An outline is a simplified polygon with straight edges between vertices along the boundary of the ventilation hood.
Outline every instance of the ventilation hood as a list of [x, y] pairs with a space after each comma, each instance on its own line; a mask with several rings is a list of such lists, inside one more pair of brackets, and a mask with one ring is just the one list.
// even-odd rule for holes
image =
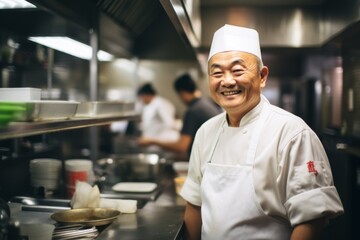
[[199, 9], [200, 5], [199, 0], [187, 1], [184, 2], [193, 3], [189, 7], [180, 0], [79, 0], [75, 1], [71, 0], [54, 1], [42, 0], [29, 0], [33, 4], [69, 21], [56, 20], [66, 26], [57, 25], [51, 27], [53, 35], [54, 29], [61, 30], [65, 30], [65, 34], [74, 34], [67, 30], [74, 29], [74, 27], [67, 27], [74, 24], [83, 29], [76, 34], [75, 39], [89, 39], [88, 31], [92, 29], [98, 30], [100, 49], [111, 53], [117, 57], [123, 57], [127, 58], [136, 57], [140, 59], [153, 59], [170, 60], [174, 59], [181, 60], [196, 60], [197, 56], [196, 50], [200, 43], [200, 35], [201, 29]]
[[[311, 5], [301, 5], [299, 0], [298, 4], [278, 5], [275, 2], [285, 2], [280, 0], [269, 3], [270, 1], [260, 4], [261, 1], [240, 0], [237, 2], [248, 3], [248, 5], [234, 4], [235, 1], [228, 0], [221, 3], [214, 1], [204, 2], [201, 9], [203, 29], [202, 42], [202, 47], [203, 51], [208, 51], [214, 31], [225, 24], [231, 24], [254, 28], [258, 30], [260, 37], [262, 49], [278, 49], [282, 48], [293, 49], [300, 49], [319, 48], [341, 33], [352, 24], [359, 21], [360, 17], [359, 14], [360, 0], [349, 0], [344, 2], [340, 2], [335, 0], [323, 0], [313, 1]], [[232, 2], [233, 5], [226, 5], [226, 2]], [[249, 5], [251, 1], [253, 5]]]
[[199, 60], [200, 53], [206, 54], [209, 48], [213, 32], [219, 27], [226, 23], [258, 28], [261, 38], [261, 44], [264, 49], [318, 49], [353, 23], [359, 20], [358, 12], [360, 0], [350, 0], [343, 3], [333, 0], [328, 0], [320, 5], [304, 7], [263, 7], [259, 6], [243, 7], [238, 6], [208, 7], [201, 6], [201, 19], [200, 15], [200, 0], [187, 1], [182, 0], [69, 0], [28, 0], [40, 9], [22, 11], [2, 11], [0, 15], [1, 25], [8, 23], [5, 19], [10, 18], [12, 23], [10, 27], [12, 31], [21, 31], [21, 35], [28, 36], [35, 33], [39, 35], [45, 33], [55, 35], [60, 33], [70, 36], [79, 41], [89, 42], [89, 30], [98, 29], [100, 49], [111, 53], [118, 57], [146, 59], [173, 60]]

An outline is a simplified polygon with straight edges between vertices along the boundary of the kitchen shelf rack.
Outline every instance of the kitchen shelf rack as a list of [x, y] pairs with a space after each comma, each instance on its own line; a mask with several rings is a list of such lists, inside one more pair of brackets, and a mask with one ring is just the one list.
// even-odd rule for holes
[[14, 122], [5, 127], [0, 128], [0, 140], [10, 139], [12, 138], [23, 137], [41, 134], [45, 134], [49, 133], [62, 131], [82, 128], [95, 126], [99, 126], [109, 124], [113, 122], [127, 120], [139, 120], [141, 115], [129, 115], [127, 116], [118, 116], [95, 118], [79, 118], [66, 120], [56, 121], [50, 121], [28, 122]]

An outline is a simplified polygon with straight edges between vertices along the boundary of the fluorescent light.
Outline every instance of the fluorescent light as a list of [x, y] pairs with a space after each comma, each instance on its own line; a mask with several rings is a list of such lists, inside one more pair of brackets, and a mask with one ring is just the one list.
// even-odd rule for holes
[[97, 56], [100, 62], [101, 61], [112, 61], [114, 58], [115, 57], [111, 54], [101, 50], [99, 50], [97, 54]]
[[[90, 60], [92, 56], [92, 49], [90, 46], [67, 37], [29, 37], [29, 40], [45, 46], [54, 49], [82, 59]], [[114, 57], [110, 54], [101, 50], [97, 52], [97, 56], [99, 61], [111, 61]]]
[[0, 9], [8, 9], [25, 8], [36, 8], [36, 6], [26, 1], [22, 0], [0, 0]]

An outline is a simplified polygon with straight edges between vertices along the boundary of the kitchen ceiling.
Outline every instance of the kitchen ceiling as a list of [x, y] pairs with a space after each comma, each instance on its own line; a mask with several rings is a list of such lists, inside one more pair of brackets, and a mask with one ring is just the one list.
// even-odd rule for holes
[[[224, 23], [236, 24], [241, 18], [251, 24], [245, 26], [258, 28], [263, 40], [262, 45], [271, 49], [276, 49], [286, 47], [294, 48], [294, 38], [299, 43], [296, 49], [321, 46], [328, 36], [333, 35], [354, 19], [349, 18], [352, 9], [357, 10], [352, 6], [340, 9], [343, 5], [351, 5], [347, 2], [340, 4], [333, 0], [201, 0], [200, 5], [202, 32], [201, 46], [196, 51], [207, 52], [213, 32]], [[184, 34], [174, 27], [169, 17], [161, 3], [168, 1], [156, 0], [79, 0], [75, 1], [71, 0], [54, 1], [42, 0], [29, 0], [53, 12], [58, 12], [61, 16], [86, 29], [92, 28], [94, 8], [101, 10], [108, 18], [101, 17], [102, 31], [102, 39], [101, 43], [105, 49], [119, 57], [127, 57], [134, 54], [140, 58], [152, 59], [194, 59], [194, 53], [189, 43], [184, 42]], [[30, 16], [24, 21], [16, 21], [16, 19], [24, 19], [24, 13], [8, 10], [9, 18], [14, 19], [10, 23], [4, 18], [1, 25], [10, 24], [9, 30], [20, 29], [26, 33], [33, 31], [40, 31], [31, 26], [39, 26], [38, 22], [50, 22], [41, 20], [34, 22], [39, 17], [32, 17], [32, 13], [26, 13]], [[322, 10], [328, 4], [336, 6], [332, 11], [338, 15], [329, 15], [325, 27], [330, 30], [328, 35], [322, 38], [318, 37], [320, 33], [319, 20], [323, 14]], [[76, 28], [57, 24], [62, 22], [57, 18], [52, 21], [49, 32], [59, 28], [68, 31]], [[303, 32], [302, 36], [292, 36], [294, 24]], [[187, 0], [173, 0], [180, 2], [187, 3]], [[29, 23], [26, 28], [20, 26], [25, 23]], [[249, 11], [236, 12], [240, 9], [245, 9]], [[342, 22], [334, 22], [338, 20], [345, 20]], [[34, 14], [41, 11], [35, 10]], [[338, 9], [342, 11], [340, 16]], [[5, 16], [7, 12], [0, 14]], [[41, 30], [47, 30], [42, 26]], [[15, 28], [18, 24], [20, 28]], [[222, 10], [223, 15], [219, 14]]]

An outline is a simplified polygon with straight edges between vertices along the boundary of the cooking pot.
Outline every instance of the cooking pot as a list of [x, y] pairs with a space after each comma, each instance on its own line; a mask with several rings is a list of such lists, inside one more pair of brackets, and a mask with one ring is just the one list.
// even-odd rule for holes
[[100, 159], [96, 161], [95, 169], [95, 173], [100, 181], [110, 184], [114, 184], [118, 182], [127, 181], [155, 181], [159, 173], [160, 164], [165, 162], [165, 159], [161, 159], [158, 154], [150, 153], [137, 153], [135, 154], [129, 154], [111, 155], [105, 158]]

